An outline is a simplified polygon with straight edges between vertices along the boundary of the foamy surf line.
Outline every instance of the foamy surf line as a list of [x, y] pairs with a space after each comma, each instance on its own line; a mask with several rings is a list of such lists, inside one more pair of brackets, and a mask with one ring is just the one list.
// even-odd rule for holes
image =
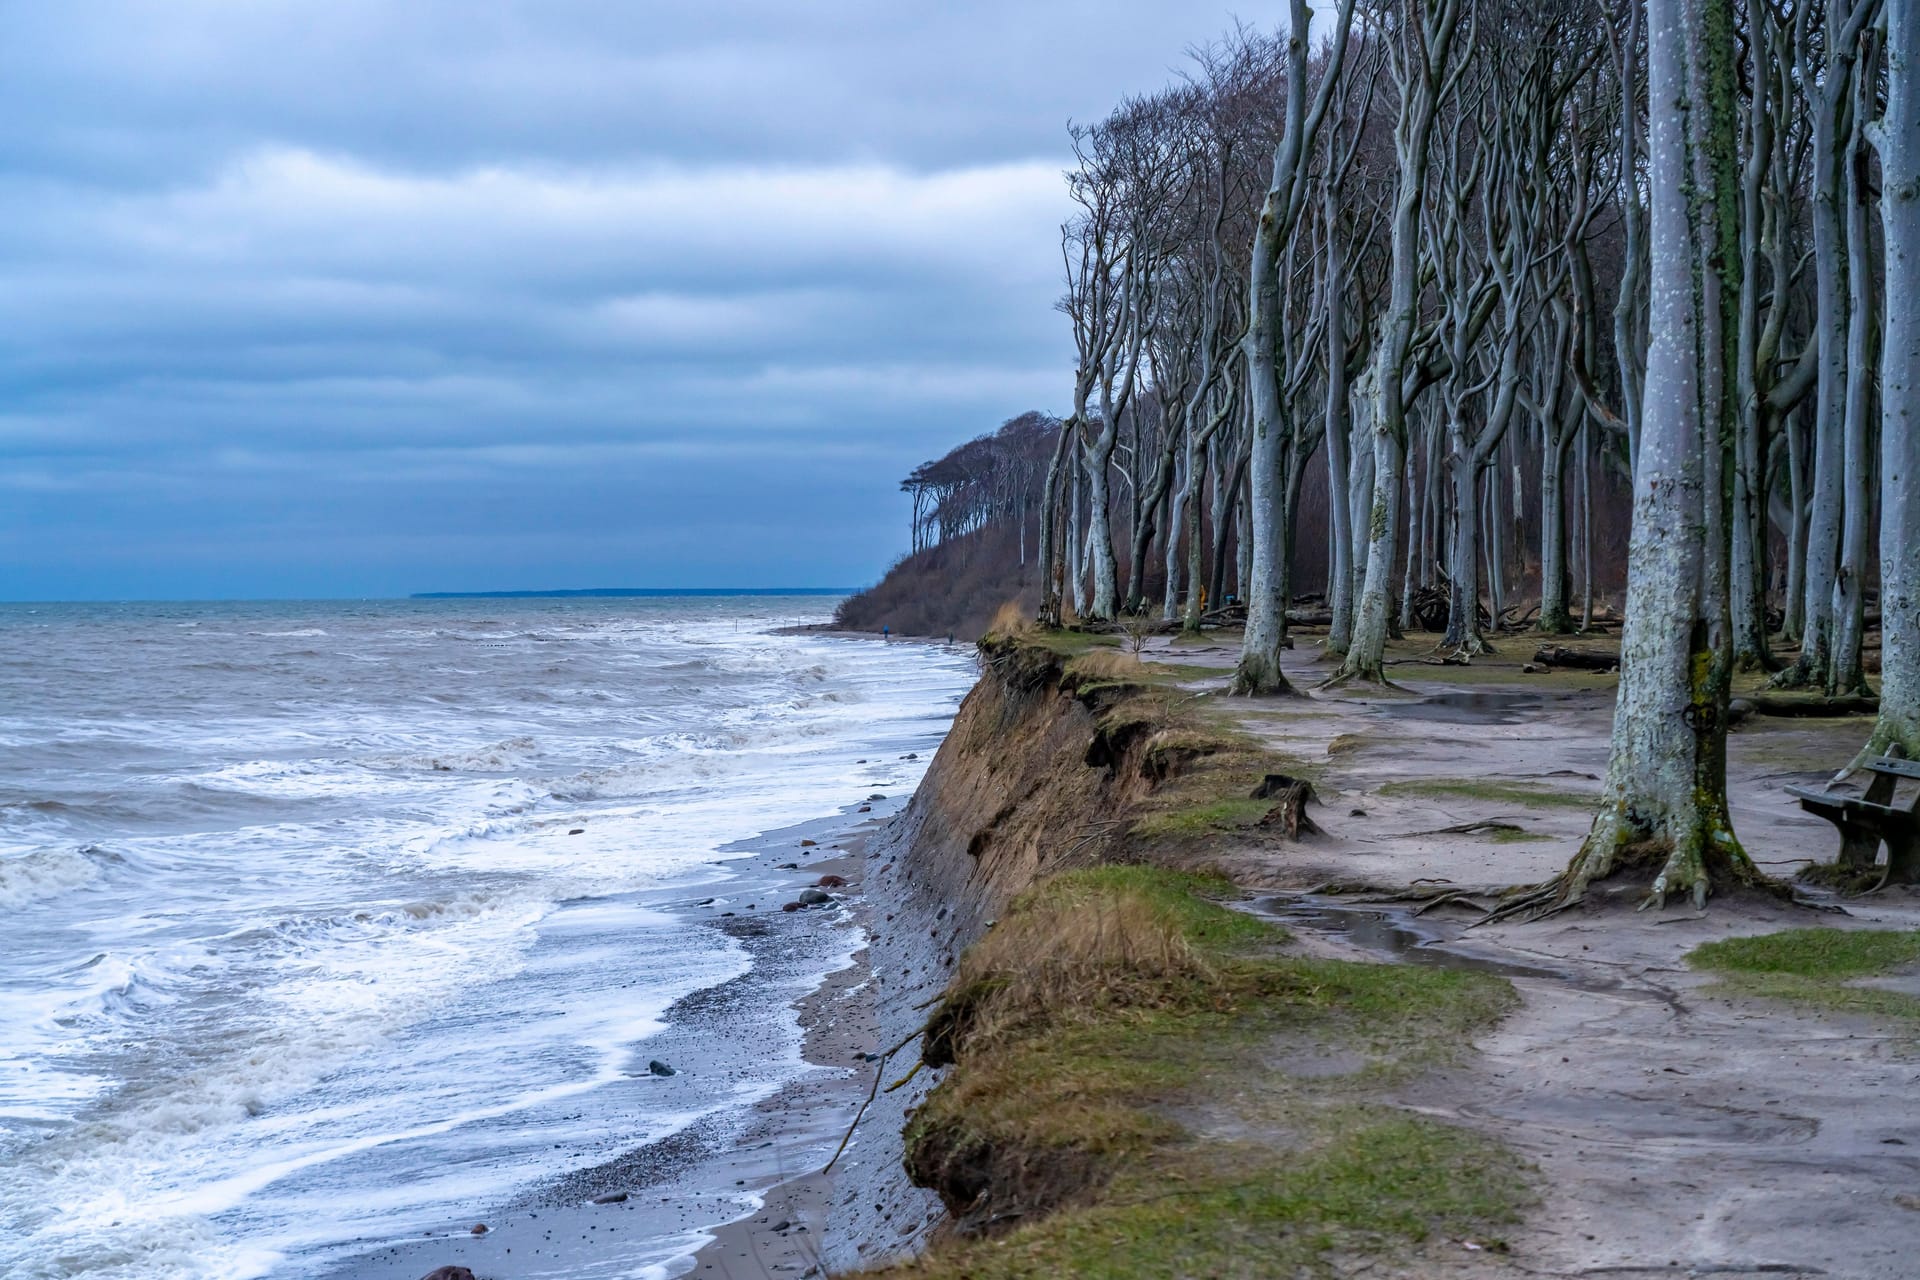
[[[790, 1003], [856, 945], [823, 911], [780, 917], [792, 935], [756, 932], [785, 861], [736, 846], [739, 838], [912, 786], [972, 675], [967, 654], [845, 641], [773, 639], [656, 607], [496, 619], [477, 606], [443, 609], [329, 606], [316, 622], [351, 655], [350, 702], [326, 689], [337, 664], [284, 650], [288, 626], [222, 627], [217, 679], [200, 651], [213, 628], [156, 616], [150, 663], [125, 690], [40, 679], [60, 697], [43, 707], [0, 686], [0, 864], [26, 899], [0, 965], [0, 1022], [8, 1052], [0, 1085], [0, 1273], [174, 1279], [313, 1274], [378, 1242], [459, 1229], [542, 1186], [687, 1134], [722, 1143], [743, 1112], [802, 1070]], [[740, 1210], [724, 1186], [685, 1199], [688, 1232]], [[615, 1234], [673, 1258], [692, 1244], [678, 1223]], [[648, 1074], [647, 1061], [677, 1053], [693, 1065], [670, 1078]], [[313, 700], [264, 696], [298, 684], [322, 688]], [[85, 655], [85, 635], [35, 650]]]
[[[909, 787], [882, 797], [866, 797], [835, 815], [738, 842], [713, 895], [678, 906], [688, 917], [739, 942], [751, 954], [751, 966], [731, 981], [684, 996], [665, 1015], [665, 1026], [640, 1047], [674, 1074], [646, 1077], [643, 1088], [664, 1099], [727, 1082], [724, 1101], [714, 1106], [681, 1101], [676, 1127], [628, 1142], [627, 1147], [473, 1214], [450, 1214], [420, 1235], [330, 1252], [334, 1265], [317, 1273], [324, 1280], [411, 1280], [445, 1264], [532, 1277], [680, 1275], [717, 1229], [758, 1210], [767, 1191], [822, 1161], [828, 1144], [771, 1140], [756, 1109], [787, 1088], [814, 1075], [851, 1073], [853, 1064], [830, 1071], [805, 1060], [797, 1006], [827, 980], [851, 967], [867, 938], [855, 915], [838, 901], [795, 912], [781, 909], [819, 879], [819, 868], [840, 865], [865, 831], [904, 807]], [[623, 1113], [623, 1104], [603, 1097], [609, 1118]], [[916, 754], [923, 765], [937, 741]]]

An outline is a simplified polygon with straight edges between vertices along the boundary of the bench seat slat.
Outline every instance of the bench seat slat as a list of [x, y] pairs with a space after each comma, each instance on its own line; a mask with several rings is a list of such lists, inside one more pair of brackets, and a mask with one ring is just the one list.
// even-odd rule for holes
[[1873, 772], [1892, 775], [1910, 779], [1920, 779], [1920, 761], [1910, 760], [1894, 757], [1883, 756], [1870, 760], [1866, 767]]
[[1786, 791], [1802, 801], [1805, 808], [1808, 802], [1815, 806], [1842, 810], [1850, 814], [1858, 814], [1910, 818], [1915, 816], [1912, 810], [1868, 801], [1860, 797], [1831, 792], [1824, 792], [1790, 786]]

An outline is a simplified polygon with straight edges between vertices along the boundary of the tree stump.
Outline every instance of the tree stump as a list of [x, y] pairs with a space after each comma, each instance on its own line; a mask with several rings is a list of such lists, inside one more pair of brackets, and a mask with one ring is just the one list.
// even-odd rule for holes
[[1252, 793], [1253, 799], [1273, 799], [1278, 801], [1259, 822], [1262, 827], [1282, 827], [1289, 839], [1297, 839], [1301, 833], [1318, 834], [1321, 830], [1306, 813], [1306, 806], [1317, 799], [1310, 782], [1282, 774], [1268, 774]]

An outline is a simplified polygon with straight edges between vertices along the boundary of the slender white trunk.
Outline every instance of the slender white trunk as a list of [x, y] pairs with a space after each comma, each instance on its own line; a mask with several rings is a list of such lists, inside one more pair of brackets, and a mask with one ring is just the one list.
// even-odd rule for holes
[[1419, 217], [1429, 165], [1429, 144], [1440, 97], [1453, 60], [1453, 43], [1462, 9], [1461, 0], [1436, 0], [1418, 12], [1402, 10], [1403, 43], [1393, 49], [1403, 97], [1395, 132], [1397, 166], [1396, 195], [1390, 229], [1389, 296], [1375, 358], [1372, 423], [1374, 460], [1373, 497], [1369, 505], [1366, 573], [1356, 614], [1353, 642], [1334, 680], [1385, 683], [1384, 660], [1406, 437], [1404, 381], [1418, 317], [1420, 228]]
[[1882, 214], [1885, 250], [1885, 309], [1881, 367], [1883, 407], [1880, 438], [1881, 527], [1879, 540], [1883, 651], [1880, 711], [1868, 749], [1877, 753], [1898, 746], [1911, 758], [1920, 758], [1920, 553], [1920, 382], [1920, 309], [1911, 304], [1920, 297], [1920, 0], [1886, 0], [1887, 56], [1887, 102], [1883, 121], [1875, 136], [1883, 172]]
[[1325, 450], [1330, 508], [1329, 523], [1329, 604], [1332, 617], [1326, 649], [1334, 654], [1345, 654], [1351, 638], [1353, 605], [1353, 538], [1348, 483], [1352, 464], [1346, 368], [1344, 256], [1335, 236], [1327, 234], [1326, 336], [1329, 358], [1325, 406]]
[[1581, 468], [1580, 473], [1581, 508], [1582, 632], [1592, 628], [1595, 591], [1592, 556], [1592, 452], [1590, 440], [1590, 427], [1584, 421], [1580, 429]]
[[1092, 593], [1088, 611], [1090, 617], [1110, 621], [1117, 613], [1117, 573], [1113, 548], [1110, 502], [1110, 467], [1117, 441], [1117, 427], [1108, 421], [1089, 451], [1086, 461], [1088, 492], [1088, 544], [1092, 573]]
[[1179, 615], [1180, 588], [1181, 538], [1188, 498], [1187, 486], [1182, 484], [1175, 487], [1171, 497], [1164, 534], [1163, 561], [1163, 596], [1161, 614], [1163, 622], [1172, 623]]
[[1252, 448], [1248, 516], [1252, 554], [1246, 585], [1248, 615], [1241, 657], [1231, 685], [1235, 692], [1254, 695], [1292, 693], [1281, 666], [1291, 558], [1291, 504], [1288, 493], [1295, 442], [1280, 372], [1282, 254], [1299, 222], [1314, 138], [1341, 70], [1354, 0], [1343, 1], [1311, 113], [1307, 102], [1307, 44], [1312, 14], [1307, 0], [1290, 0], [1284, 131], [1274, 150], [1269, 186], [1257, 216], [1250, 259], [1249, 320], [1244, 342]]
[[1731, 0], [1648, 0], [1650, 99], [1649, 179], [1651, 332], [1641, 444], [1635, 472], [1621, 669], [1606, 782], [1593, 830], [1561, 880], [1542, 892], [1557, 905], [1581, 899], [1591, 882], [1637, 866], [1653, 871], [1651, 903], [1678, 894], [1701, 906], [1718, 879], [1753, 879], [1753, 868], [1734, 839], [1725, 803], [1724, 713], [1732, 643], [1726, 615], [1726, 527], [1722, 499], [1730, 489], [1730, 461], [1721, 445], [1726, 405], [1725, 299], [1718, 274], [1716, 202], [1732, 163], [1730, 75], [1716, 74], [1710, 60], [1731, 46]]
[[[1824, 88], [1814, 91], [1813, 166], [1811, 209], [1815, 271], [1814, 339], [1817, 347], [1818, 381], [1815, 393], [1814, 452], [1802, 601], [1802, 647], [1799, 659], [1780, 679], [1787, 684], [1825, 683], [1830, 669], [1833, 639], [1833, 605], [1843, 517], [1846, 434], [1848, 291], [1846, 232], [1843, 210], [1843, 137], [1839, 135], [1838, 107]], [[1828, 78], [1844, 74], [1830, 55]]]
[[[1403, 438], [1396, 432], [1385, 429], [1377, 415], [1372, 441], [1373, 479], [1367, 530], [1367, 573], [1355, 610], [1354, 637], [1343, 672], [1351, 665], [1356, 676], [1383, 681], [1383, 661], [1388, 627], [1389, 581], [1394, 560], [1405, 452]], [[1366, 655], [1375, 655], [1370, 666], [1366, 666]]]
[[1789, 640], [1798, 642], [1803, 638], [1805, 618], [1804, 612], [1808, 518], [1806, 457], [1802, 414], [1796, 410], [1787, 418], [1787, 474], [1791, 517], [1787, 538], [1784, 633]]
[[1826, 684], [1828, 694], [1862, 692], [1867, 689], [1863, 661], [1865, 587], [1871, 558], [1874, 425], [1871, 416], [1875, 298], [1868, 221], [1870, 191], [1866, 189], [1865, 143], [1859, 125], [1871, 107], [1872, 63], [1863, 64], [1856, 85], [1856, 127], [1848, 161], [1847, 206], [1849, 289], [1847, 367], [1852, 373], [1847, 386], [1844, 442], [1846, 474], [1840, 562], [1835, 581], [1833, 643]]
[[1349, 531], [1347, 539], [1353, 560], [1348, 575], [1347, 647], [1350, 648], [1364, 563], [1359, 553], [1366, 547], [1373, 478], [1373, 456], [1370, 409], [1373, 402], [1369, 370], [1363, 372], [1350, 400], [1349, 433], [1350, 470], [1347, 479]]

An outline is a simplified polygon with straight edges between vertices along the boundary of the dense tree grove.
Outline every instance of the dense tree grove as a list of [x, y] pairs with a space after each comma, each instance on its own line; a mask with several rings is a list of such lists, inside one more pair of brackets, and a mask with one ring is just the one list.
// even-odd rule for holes
[[[1730, 674], [1764, 668], [1779, 685], [1865, 693], [1878, 656], [1883, 697], [1871, 748], [1920, 755], [1919, 338], [1911, 310], [1920, 186], [1914, 0], [1342, 0], [1338, 7], [1292, 2], [1290, 28], [1274, 36], [1243, 29], [1200, 51], [1180, 81], [1074, 131], [1073, 216], [1063, 228], [1064, 312], [1079, 356], [1070, 401], [1037, 487], [1041, 622], [1147, 614], [1192, 628], [1229, 596], [1245, 605], [1238, 692], [1289, 693], [1279, 662], [1303, 546], [1326, 583], [1332, 685], [1383, 683], [1386, 643], [1436, 591], [1446, 598], [1445, 653], [1468, 661], [1517, 620], [1551, 634], [1592, 624], [1598, 582], [1626, 542], [1622, 688], [1606, 807], [1584, 854], [1540, 902], [1576, 900], [1589, 880], [1646, 862], [1659, 897], [1752, 876], [1724, 813], [1724, 733]], [[1631, 534], [1596, 548], [1611, 494], [1631, 495]], [[1318, 496], [1304, 537], [1302, 494], [1310, 479]]]

